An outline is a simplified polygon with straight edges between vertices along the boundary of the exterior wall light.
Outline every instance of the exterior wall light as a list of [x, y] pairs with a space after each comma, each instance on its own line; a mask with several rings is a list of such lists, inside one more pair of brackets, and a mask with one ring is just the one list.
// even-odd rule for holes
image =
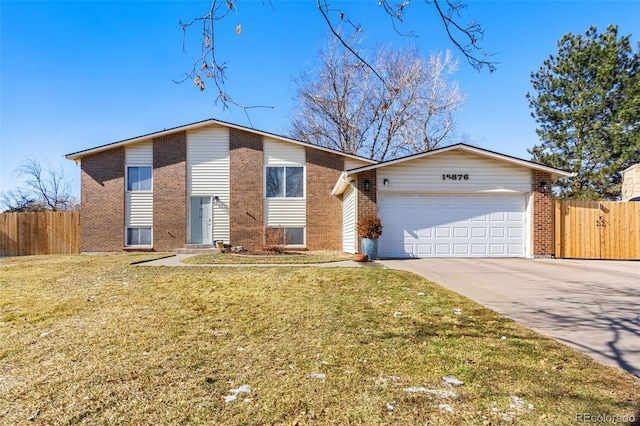
[[213, 204], [216, 205], [219, 203], [219, 198], [218, 196], [214, 196], [213, 199]]
[[549, 190], [548, 185], [546, 181], [541, 181], [540, 184], [540, 189], [541, 193], [546, 194], [548, 191]]
[[383, 185], [385, 186], [389, 183], [389, 179], [388, 178], [384, 178], [383, 181]]
[[365, 180], [364, 183], [364, 187], [365, 191], [369, 191], [370, 189], [370, 182], [369, 180]]

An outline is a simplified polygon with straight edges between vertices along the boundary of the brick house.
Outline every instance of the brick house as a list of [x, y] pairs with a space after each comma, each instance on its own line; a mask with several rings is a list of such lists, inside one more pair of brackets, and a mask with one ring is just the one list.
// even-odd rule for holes
[[384, 225], [380, 255], [385, 257], [486, 256], [532, 257], [553, 255], [551, 185], [555, 179], [571, 176], [566, 172], [462, 144], [381, 163], [284, 137], [216, 120], [210, 119], [73, 153], [65, 157], [81, 164], [82, 251], [150, 250], [170, 251], [190, 245], [208, 246], [216, 241], [256, 248], [262, 246], [264, 227], [283, 228], [290, 248], [340, 250], [351, 253], [357, 251], [355, 228], [357, 218], [368, 213], [378, 213]]

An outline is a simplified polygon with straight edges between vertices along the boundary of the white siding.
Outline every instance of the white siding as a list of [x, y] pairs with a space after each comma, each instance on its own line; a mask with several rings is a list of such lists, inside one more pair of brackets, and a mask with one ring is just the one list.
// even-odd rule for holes
[[302, 227], [306, 226], [306, 199], [294, 198], [296, 199], [265, 199], [266, 226], [278, 227], [279, 226]]
[[127, 146], [125, 149], [125, 161], [127, 165], [138, 166], [146, 165], [147, 166], [153, 166], [153, 148], [152, 141], [148, 141], [146, 142], [142, 142]]
[[[502, 193], [514, 192], [525, 193], [531, 191], [531, 173], [530, 169], [469, 153], [462, 153], [458, 151], [451, 151], [378, 169], [377, 176], [377, 189], [379, 194], [402, 193]], [[468, 175], [468, 180], [455, 180], [443, 179], [443, 174]], [[387, 185], [383, 183], [388, 178]]]
[[276, 141], [271, 139], [265, 138], [264, 143], [264, 159], [265, 165], [293, 165], [304, 166], [306, 161], [306, 150], [304, 147], [289, 143]]
[[345, 156], [344, 162], [344, 166], [345, 170], [348, 170], [365, 166], [371, 165], [372, 164], [361, 160], [359, 160], [346, 157]]
[[188, 195], [203, 196], [217, 196], [219, 201], [213, 205], [213, 239], [230, 242], [229, 208], [230, 194], [229, 128], [212, 126], [187, 132], [187, 189]]
[[[265, 198], [264, 206], [265, 218], [265, 226], [302, 227], [306, 227], [306, 198], [283, 198], [273, 199]], [[306, 160], [306, 148], [288, 143], [276, 141], [266, 138], [264, 141], [264, 160], [265, 166], [305, 166]], [[305, 181], [305, 194], [307, 184]]]
[[349, 253], [355, 253], [357, 249], [356, 214], [356, 191], [350, 186], [345, 192], [343, 196], [343, 251]]
[[[125, 187], [125, 218], [125, 227], [153, 227], [153, 186], [151, 191], [135, 192], [127, 192]], [[125, 162], [126, 166], [153, 166], [153, 141], [146, 141], [130, 145], [125, 147]]]
[[153, 224], [153, 192], [125, 192], [125, 223], [126, 227], [151, 227]]

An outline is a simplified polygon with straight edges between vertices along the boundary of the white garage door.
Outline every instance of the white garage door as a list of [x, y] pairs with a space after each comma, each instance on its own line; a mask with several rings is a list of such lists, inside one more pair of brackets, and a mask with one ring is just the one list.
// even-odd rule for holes
[[524, 195], [492, 196], [473, 195], [380, 195], [378, 199], [378, 211], [384, 227], [379, 243], [379, 257], [525, 257], [526, 208]]

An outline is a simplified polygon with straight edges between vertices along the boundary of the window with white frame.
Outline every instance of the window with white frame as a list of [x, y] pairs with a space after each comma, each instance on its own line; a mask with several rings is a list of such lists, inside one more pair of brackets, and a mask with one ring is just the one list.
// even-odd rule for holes
[[286, 166], [268, 166], [266, 169], [266, 198], [300, 198], [304, 197], [304, 168], [298, 166], [294, 167]]
[[127, 191], [151, 191], [152, 187], [151, 181], [152, 181], [152, 166], [127, 166]]
[[126, 246], [152, 246], [151, 237], [151, 227], [131, 227], [126, 229]]
[[304, 246], [304, 227], [281, 227], [272, 227], [273, 232], [277, 232], [281, 229], [283, 230], [282, 239], [280, 242], [280, 244], [288, 246]]

